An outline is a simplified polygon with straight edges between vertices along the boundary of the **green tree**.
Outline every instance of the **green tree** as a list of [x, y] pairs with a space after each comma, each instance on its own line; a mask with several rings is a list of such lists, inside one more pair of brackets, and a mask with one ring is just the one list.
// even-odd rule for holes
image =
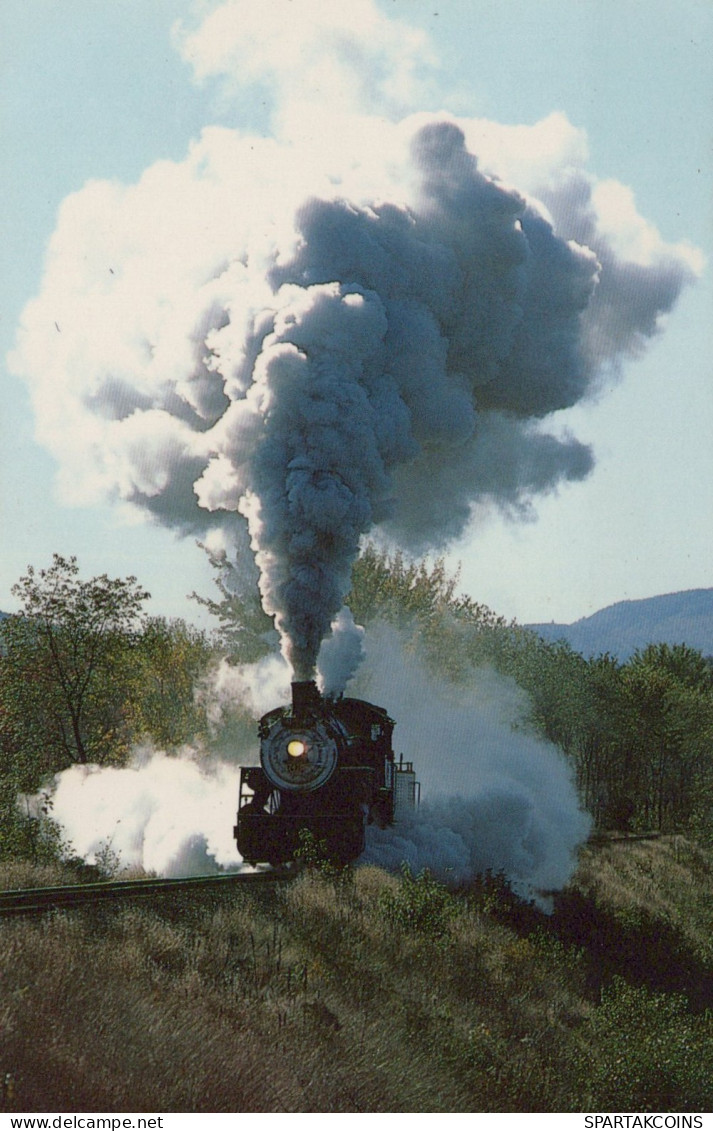
[[703, 810], [711, 811], [711, 740], [713, 736], [713, 683], [710, 666], [700, 653], [685, 645], [652, 644], [635, 654], [623, 670], [625, 686], [636, 714], [636, 730], [632, 737], [632, 754], [639, 766], [640, 786], [640, 802], [646, 821], [660, 828], [684, 827]]
[[152, 617], [146, 623], [133, 651], [133, 660], [126, 715], [136, 738], [148, 737], [164, 749], [195, 740], [206, 728], [205, 710], [195, 692], [216, 658], [216, 649], [204, 632], [179, 619], [171, 620], [161, 617]]
[[231, 564], [225, 552], [214, 552], [201, 543], [197, 543], [208, 555], [210, 562], [216, 573], [214, 580], [220, 595], [218, 599], [205, 597], [194, 592], [190, 595], [218, 621], [217, 636], [222, 646], [233, 661], [240, 663], [253, 663], [265, 656], [272, 650], [276, 637], [272, 619], [263, 611], [257, 586], [246, 585], [238, 568]]
[[138, 641], [142, 620], [142, 604], [150, 595], [138, 585], [135, 577], [111, 579], [105, 574], [83, 582], [75, 557], [66, 559], [55, 553], [51, 567], [36, 572], [32, 566], [13, 588], [22, 610], [5, 621], [2, 628], [3, 652], [0, 688], [5, 738], [33, 779], [44, 772], [59, 770], [75, 762], [103, 761], [113, 755], [122, 729], [123, 692], [130, 656]]
[[474, 666], [494, 661], [496, 642], [514, 628], [486, 606], [457, 593], [458, 573], [449, 576], [442, 558], [429, 567], [426, 561], [408, 562], [400, 552], [390, 556], [369, 543], [353, 567], [351, 589], [345, 600], [357, 622], [365, 624], [380, 618], [410, 635], [411, 646], [421, 648], [426, 659], [440, 675], [461, 682], [470, 678]]
[[356, 620], [363, 623], [378, 617], [406, 626], [416, 619], [422, 627], [442, 621], [447, 614], [472, 627], [483, 628], [500, 628], [505, 626], [505, 620], [468, 596], [457, 594], [458, 572], [449, 576], [443, 559], [439, 559], [429, 568], [426, 561], [409, 563], [399, 551], [391, 556], [369, 543], [353, 566], [351, 590], [346, 601]]
[[630, 827], [636, 811], [636, 800], [640, 792], [641, 767], [633, 756], [637, 726], [637, 713], [625, 686], [621, 665], [615, 657], [605, 653], [586, 662], [588, 703], [584, 738], [576, 759], [578, 784], [585, 804], [600, 827], [626, 829]]

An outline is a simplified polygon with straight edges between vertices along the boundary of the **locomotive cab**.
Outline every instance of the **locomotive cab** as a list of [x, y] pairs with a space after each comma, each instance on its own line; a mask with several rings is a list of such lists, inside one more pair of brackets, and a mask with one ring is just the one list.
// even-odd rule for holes
[[325, 699], [312, 681], [292, 683], [292, 704], [266, 713], [259, 722], [260, 766], [241, 767], [239, 807], [235, 831], [238, 849], [246, 862], [280, 864], [293, 860], [300, 845], [300, 831], [306, 828], [318, 842], [325, 842], [328, 857], [344, 864], [357, 858], [365, 848], [365, 824], [373, 822], [385, 827], [393, 821], [396, 777], [392, 741], [394, 722], [382, 708], [362, 700], [346, 698]]

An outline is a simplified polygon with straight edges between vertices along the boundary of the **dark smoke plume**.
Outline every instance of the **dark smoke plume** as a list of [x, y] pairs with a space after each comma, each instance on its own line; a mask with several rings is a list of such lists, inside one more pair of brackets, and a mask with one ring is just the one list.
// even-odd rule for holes
[[[408, 550], [426, 552], [464, 534], [476, 507], [526, 514], [535, 495], [584, 478], [593, 467], [593, 452], [550, 420], [595, 390], [602, 371], [641, 349], [694, 271], [692, 255], [653, 240], [647, 263], [624, 257], [600, 216], [591, 177], [571, 168], [571, 136], [563, 148], [569, 167], [549, 170], [538, 203], [531, 184], [521, 193], [483, 171], [467, 140], [478, 124], [423, 114], [394, 125], [354, 116], [339, 149], [301, 145], [298, 125], [289, 141], [250, 137], [228, 129], [207, 129], [182, 163], [159, 162], [133, 186], [93, 182], [65, 201], [50, 249], [42, 292], [26, 309], [13, 364], [33, 388], [40, 437], [60, 459], [63, 493], [76, 501], [108, 494], [185, 534], [219, 537], [235, 552], [250, 537], [265, 609], [273, 616], [297, 679], [312, 678], [321, 642], [340, 611], [362, 538], [377, 528]], [[241, 17], [258, 18], [256, 5], [229, 0], [183, 46], [206, 75], [244, 60]], [[365, 29], [376, 11], [367, 0], [358, 0], [361, 21], [344, 22], [342, 48], [353, 38], [369, 59]], [[421, 38], [384, 38], [406, 84], [409, 53], [424, 51]], [[276, 65], [266, 38], [250, 75], [258, 82]], [[323, 16], [322, 44], [337, 42], [332, 16]], [[288, 103], [298, 72], [291, 70], [280, 90]], [[278, 37], [285, 31], [270, 15], [264, 30]], [[339, 48], [350, 75], [358, 55]], [[311, 55], [316, 74], [329, 54]], [[559, 118], [549, 132], [573, 133]], [[385, 93], [389, 68], [380, 67]]]

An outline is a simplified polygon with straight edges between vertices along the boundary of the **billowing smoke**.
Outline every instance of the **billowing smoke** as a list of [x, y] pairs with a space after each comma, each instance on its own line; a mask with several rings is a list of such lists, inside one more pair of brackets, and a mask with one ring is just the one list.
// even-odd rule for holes
[[254, 721], [276, 706], [289, 701], [290, 693], [290, 672], [280, 654], [271, 654], [254, 664], [234, 665], [224, 658], [200, 690], [200, 695], [213, 736], [213, 742], [219, 739], [221, 731], [225, 729], [229, 715], [237, 707], [247, 713]]
[[559, 427], [555, 415], [595, 391], [601, 373], [642, 348], [699, 266], [695, 251], [668, 245], [638, 215], [625, 189], [587, 174], [584, 138], [560, 115], [520, 130], [442, 114], [403, 115], [427, 89], [422, 78], [433, 64], [422, 36], [379, 15], [370, 0], [336, 6], [304, 0], [227, 0], [193, 29], [177, 28], [176, 41], [200, 78], [221, 75], [272, 93], [273, 138], [217, 127], [206, 128], [182, 162], [157, 161], [134, 186], [94, 181], [64, 201], [50, 246], [41, 292], [24, 313], [12, 365], [32, 388], [39, 436], [58, 458], [64, 497], [77, 501], [109, 495], [184, 533], [223, 537], [234, 550], [246, 544], [246, 522], [265, 609], [273, 616], [296, 678], [312, 678], [320, 646], [341, 608], [360, 541], [375, 529], [412, 552], [434, 549], [463, 534], [475, 512], [492, 506], [511, 514], [526, 513], [534, 496], [589, 474], [593, 452]]
[[576, 848], [587, 836], [591, 822], [580, 806], [570, 768], [558, 749], [527, 732], [528, 698], [513, 682], [486, 668], [474, 671], [467, 688], [438, 679], [392, 629], [382, 627], [369, 634], [367, 658], [350, 693], [377, 694], [396, 721], [394, 744], [414, 765], [422, 785], [423, 805], [390, 829], [368, 828], [365, 859], [395, 870], [405, 860], [415, 873], [426, 867], [443, 882], [462, 883], [487, 870], [504, 874], [519, 893], [528, 897], [563, 887], [574, 869]]
[[323, 641], [319, 653], [317, 663], [320, 689], [324, 695], [333, 697], [343, 694], [349, 681], [357, 670], [364, 657], [364, 628], [355, 624], [350, 610], [344, 607], [332, 623], [330, 636]]

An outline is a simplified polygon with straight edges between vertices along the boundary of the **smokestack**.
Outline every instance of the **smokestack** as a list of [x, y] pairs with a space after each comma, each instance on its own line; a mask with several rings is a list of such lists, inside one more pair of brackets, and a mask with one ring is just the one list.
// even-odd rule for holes
[[315, 681], [299, 681], [291, 683], [292, 691], [292, 713], [297, 720], [302, 719], [321, 710], [323, 701]]

